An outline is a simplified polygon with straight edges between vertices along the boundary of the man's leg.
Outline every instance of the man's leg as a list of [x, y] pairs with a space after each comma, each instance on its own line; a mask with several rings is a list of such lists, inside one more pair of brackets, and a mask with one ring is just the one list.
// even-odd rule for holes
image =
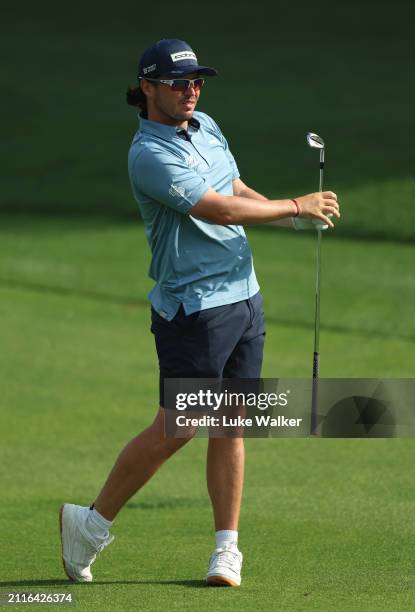
[[106, 519], [112, 521], [123, 506], [151, 477], [165, 461], [187, 442], [191, 438], [164, 438], [164, 410], [160, 408], [154, 422], [145, 430], [129, 442], [120, 454], [104, 486], [94, 504], [97, 511]]
[[[241, 569], [243, 557], [238, 548], [238, 526], [244, 478], [244, 442], [242, 437], [209, 438], [207, 465], [207, 482], [213, 509], [216, 532], [216, 548], [211, 557], [207, 577], [208, 584], [238, 586], [241, 582]], [[258, 294], [251, 299], [236, 304], [228, 323], [228, 329], [241, 330], [241, 334], [223, 369], [223, 378], [237, 379], [242, 378], [255, 379], [260, 378], [265, 334], [264, 317], [262, 310], [262, 296]], [[245, 320], [243, 326], [239, 318], [240, 312], [244, 311]]]
[[208, 444], [207, 467], [207, 483], [214, 514], [215, 530], [230, 530], [237, 531], [239, 519], [243, 486], [245, 450], [243, 438], [210, 438]]
[[208, 445], [207, 468], [207, 483], [213, 509], [216, 534], [216, 547], [210, 559], [207, 580], [208, 584], [232, 586], [239, 586], [241, 582], [242, 553], [238, 549], [238, 526], [244, 478], [244, 442], [242, 438], [210, 438]]
[[191, 438], [171, 439], [164, 438], [164, 410], [160, 409], [152, 425], [128, 443], [119, 456], [109, 476], [92, 509], [72, 504], [63, 504], [59, 514], [63, 564], [66, 573], [71, 580], [78, 582], [92, 582], [91, 566], [99, 552], [114, 539], [109, 533], [113, 518], [133, 494], [143, 486], [164, 462]]

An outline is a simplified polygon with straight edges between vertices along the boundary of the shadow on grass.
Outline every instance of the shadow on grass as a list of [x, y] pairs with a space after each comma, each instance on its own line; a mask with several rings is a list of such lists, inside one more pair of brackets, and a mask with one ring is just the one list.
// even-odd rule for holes
[[[150, 304], [148, 300], [135, 298], [131, 296], [119, 296], [102, 292], [65, 287], [62, 287], [26, 281], [17, 281], [10, 279], [0, 278], [0, 285], [6, 287], [20, 289], [42, 294], [47, 293], [51, 295], [77, 297], [115, 305], [126, 306], [130, 308], [145, 309], [150, 309]], [[329, 325], [325, 324], [320, 326], [322, 330], [335, 333], [362, 336], [368, 338], [390, 339], [392, 338], [410, 342], [415, 341], [415, 336], [410, 334], [404, 334], [395, 332], [391, 333], [384, 332], [380, 330], [369, 330], [362, 328], [350, 328], [340, 325]], [[309, 322], [298, 320], [293, 321], [269, 315], [266, 315], [267, 322], [285, 327], [308, 330], [314, 330], [314, 320]]]
[[45, 293], [58, 296], [67, 296], [79, 298], [84, 298], [100, 302], [109, 303], [113, 305], [121, 305], [138, 308], [150, 307], [149, 300], [141, 299], [129, 296], [119, 296], [102, 292], [90, 290], [76, 289], [68, 287], [62, 287], [40, 283], [36, 283], [28, 281], [16, 281], [12, 279], [4, 279], [0, 278], [0, 285], [13, 288], [26, 290], [36, 293]]
[[125, 507], [129, 509], [140, 510], [172, 509], [179, 508], [187, 508], [191, 507], [198, 508], [209, 508], [209, 502], [207, 498], [194, 498], [184, 497], [182, 498], [169, 498], [165, 499], [143, 500], [139, 502], [128, 502]]
[[0, 589], [3, 587], [16, 587], [20, 588], [31, 587], [52, 587], [56, 586], [70, 588], [82, 584], [87, 586], [82, 588], [90, 588], [94, 586], [113, 585], [160, 585], [181, 586], [193, 588], [204, 588], [208, 587], [207, 583], [203, 580], [133, 580], [95, 581], [91, 583], [76, 583], [63, 579], [58, 579], [52, 580], [27, 580], [5, 581], [0, 581]]

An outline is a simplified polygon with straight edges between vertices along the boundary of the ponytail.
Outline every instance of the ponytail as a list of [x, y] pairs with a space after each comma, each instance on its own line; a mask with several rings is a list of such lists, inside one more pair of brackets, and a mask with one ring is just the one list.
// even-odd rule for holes
[[147, 103], [145, 94], [141, 91], [140, 85], [135, 87], [129, 87], [126, 93], [126, 100], [127, 104], [137, 107], [139, 107], [142, 111], [147, 112]]

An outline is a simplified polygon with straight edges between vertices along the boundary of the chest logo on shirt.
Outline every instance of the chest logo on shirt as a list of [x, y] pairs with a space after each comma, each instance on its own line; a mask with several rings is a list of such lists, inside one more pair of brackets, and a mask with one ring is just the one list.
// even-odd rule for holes
[[185, 161], [186, 165], [190, 168], [194, 168], [198, 166], [199, 162], [198, 158], [197, 160], [193, 155], [187, 155], [189, 156], [185, 156]]
[[169, 194], [174, 197], [184, 198], [185, 194], [185, 188], [181, 186], [173, 184], [172, 182], [169, 189]]

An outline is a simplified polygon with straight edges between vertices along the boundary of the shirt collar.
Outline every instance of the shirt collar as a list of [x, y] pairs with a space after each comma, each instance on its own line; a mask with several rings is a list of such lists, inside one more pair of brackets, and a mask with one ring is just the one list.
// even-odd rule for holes
[[[171, 126], [150, 120], [144, 117], [140, 113], [139, 117], [140, 121], [140, 131], [160, 137], [166, 140], [171, 140], [175, 137], [177, 137], [177, 133], [183, 131], [183, 128], [179, 128], [175, 126]], [[200, 122], [196, 118], [192, 117], [188, 122], [189, 127], [193, 129], [191, 130], [198, 131], [200, 127]]]

